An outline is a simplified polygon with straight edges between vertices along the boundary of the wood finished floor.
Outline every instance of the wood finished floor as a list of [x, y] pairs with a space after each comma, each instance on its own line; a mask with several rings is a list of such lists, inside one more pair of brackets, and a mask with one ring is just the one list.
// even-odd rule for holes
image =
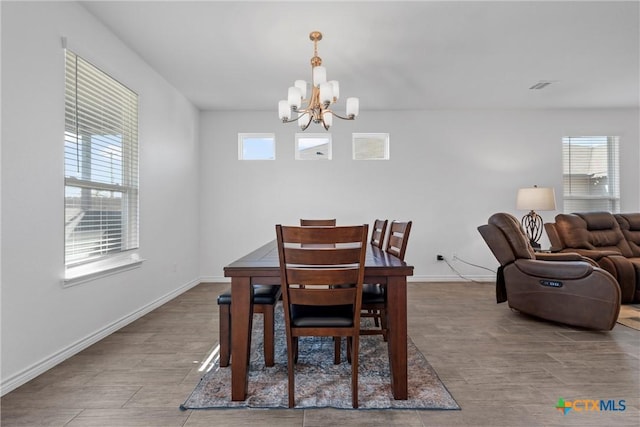
[[[323, 426], [330, 425], [355, 426], [640, 426], [640, 332], [617, 324], [612, 332], [592, 332], [536, 320], [512, 311], [504, 304], [496, 305], [494, 286], [489, 283], [409, 283], [409, 334], [432, 365], [461, 407], [461, 411], [283, 410], [212, 410], [182, 411], [178, 409], [200, 379], [199, 365], [218, 341], [217, 306], [214, 299], [226, 284], [201, 284], [5, 396], [1, 400], [1, 426], [44, 426], [154, 427], [167, 426]], [[554, 408], [560, 396], [566, 400], [583, 399], [626, 400], [626, 410], [619, 412], [569, 412], [566, 416]]]

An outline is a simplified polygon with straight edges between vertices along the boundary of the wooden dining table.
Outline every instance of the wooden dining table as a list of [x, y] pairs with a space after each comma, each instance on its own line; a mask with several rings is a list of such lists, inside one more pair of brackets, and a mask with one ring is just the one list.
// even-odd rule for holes
[[[232, 381], [231, 388], [233, 401], [242, 401], [246, 399], [248, 386], [248, 371], [251, 343], [251, 332], [253, 315], [251, 302], [252, 300], [253, 284], [270, 285], [280, 285], [279, 257], [275, 239], [224, 267], [224, 276], [231, 278], [232, 303], [231, 308], [231, 327]], [[413, 266], [386, 252], [370, 244], [367, 248], [365, 267], [365, 283], [379, 283], [386, 286], [387, 293], [388, 337], [388, 350], [392, 391], [395, 399], [404, 400], [408, 399], [407, 377], [407, 276], [413, 275]]]

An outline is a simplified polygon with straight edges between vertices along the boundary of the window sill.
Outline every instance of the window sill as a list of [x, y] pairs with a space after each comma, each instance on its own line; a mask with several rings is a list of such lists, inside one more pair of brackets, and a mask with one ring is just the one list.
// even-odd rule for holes
[[99, 261], [70, 268], [65, 271], [65, 276], [62, 282], [62, 286], [66, 288], [111, 275], [141, 267], [140, 266], [145, 260], [140, 258], [138, 254], [129, 254], [125, 256], [121, 256]]

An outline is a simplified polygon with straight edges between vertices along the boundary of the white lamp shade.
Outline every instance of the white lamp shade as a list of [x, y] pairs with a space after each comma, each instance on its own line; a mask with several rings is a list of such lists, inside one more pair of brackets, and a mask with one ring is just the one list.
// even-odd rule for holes
[[331, 103], [333, 99], [333, 87], [331, 83], [327, 82], [320, 84], [320, 102], [324, 104]]
[[523, 188], [518, 190], [516, 204], [516, 209], [521, 210], [548, 211], [556, 209], [555, 194], [554, 188], [549, 187], [545, 188], [534, 187], [532, 188]]
[[307, 88], [307, 82], [303, 80], [296, 80], [293, 85], [299, 89], [300, 89], [301, 95], [301, 96], [304, 100], [306, 98]]
[[282, 120], [289, 120], [291, 116], [291, 108], [287, 100], [280, 100], [278, 104], [279, 114], [279, 118]]
[[315, 66], [312, 71], [313, 77], [313, 84], [316, 88], [317, 87], [321, 84], [326, 82], [326, 68], [322, 66]]
[[328, 129], [331, 125], [332, 127], [333, 120], [333, 116], [330, 112], [326, 111], [323, 114], [323, 119], [325, 126]]
[[289, 105], [295, 109], [296, 109], [300, 108], [301, 104], [302, 97], [300, 89], [296, 87], [290, 87], [288, 90], [288, 101]]
[[329, 82], [332, 86], [333, 91], [333, 95], [334, 101], [337, 101], [339, 98], [339, 82], [335, 80], [330, 81]]
[[346, 113], [347, 117], [348, 117], [352, 116], [357, 117], [359, 113], [359, 99], [357, 98], [351, 97], [346, 99]]

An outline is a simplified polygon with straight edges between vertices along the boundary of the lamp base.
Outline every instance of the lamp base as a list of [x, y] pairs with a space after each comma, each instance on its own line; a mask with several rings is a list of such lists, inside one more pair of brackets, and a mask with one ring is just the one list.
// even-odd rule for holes
[[524, 215], [521, 220], [524, 231], [530, 242], [531, 246], [535, 249], [540, 248], [540, 244], [538, 242], [542, 234], [543, 222], [542, 217], [536, 213], [532, 209], [528, 214]]

